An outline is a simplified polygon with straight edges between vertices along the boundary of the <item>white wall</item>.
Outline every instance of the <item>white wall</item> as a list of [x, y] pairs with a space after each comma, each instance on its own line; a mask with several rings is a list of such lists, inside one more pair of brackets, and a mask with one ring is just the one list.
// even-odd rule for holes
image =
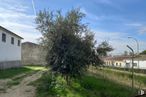
[[[133, 60], [135, 61], [133, 62], [137, 64], [137, 66], [134, 66], [134, 68], [145, 69], [146, 69], [146, 60], [139, 60], [139, 65], [138, 65], [138, 61], [137, 60]], [[126, 63], [130, 63], [130, 67], [132, 67], [132, 61], [130, 60], [126, 60]]]
[[[4, 31], [0, 29], [0, 62], [7, 61], [14, 61], [21, 60], [21, 42], [19, 47], [18, 45], [18, 40], [22, 41], [20, 40], [22, 39], [14, 35]], [[5, 33], [6, 35], [6, 42], [3, 42], [2, 39], [2, 33]], [[11, 44], [11, 37], [14, 37], [14, 44]]]

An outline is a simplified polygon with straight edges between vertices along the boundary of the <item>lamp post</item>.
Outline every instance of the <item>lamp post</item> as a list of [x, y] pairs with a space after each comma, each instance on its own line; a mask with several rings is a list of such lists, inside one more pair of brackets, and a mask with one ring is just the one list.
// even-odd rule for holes
[[[127, 38], [132, 39], [136, 42], [137, 46], [137, 54], [139, 57], [139, 43], [137, 39], [133, 37], [129, 37]], [[139, 58], [138, 60], [138, 70], [139, 68]]]
[[134, 61], [133, 63], [134, 59], [134, 51], [128, 44], [127, 47], [131, 50], [132, 54], [132, 90], [134, 90], [134, 67], [133, 69], [134, 65]]

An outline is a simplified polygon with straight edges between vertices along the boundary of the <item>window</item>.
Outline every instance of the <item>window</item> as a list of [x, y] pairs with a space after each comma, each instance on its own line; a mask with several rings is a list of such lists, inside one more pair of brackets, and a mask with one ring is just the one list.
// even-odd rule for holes
[[20, 40], [18, 40], [18, 46], [20, 46]]
[[4, 33], [2, 33], [2, 41], [5, 42], [6, 42], [6, 34]]
[[118, 63], [116, 63], [116, 66], [118, 66]]
[[121, 64], [120, 62], [120, 66], [121, 68]]
[[130, 65], [130, 63], [126, 63], [126, 65]]
[[14, 37], [11, 37], [11, 44], [14, 44]]
[[137, 63], [133, 63], [133, 66], [137, 67]]

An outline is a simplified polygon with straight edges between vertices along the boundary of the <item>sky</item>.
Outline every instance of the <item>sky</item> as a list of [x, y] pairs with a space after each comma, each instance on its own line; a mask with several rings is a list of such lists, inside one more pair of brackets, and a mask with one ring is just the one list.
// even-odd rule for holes
[[136, 39], [138, 41], [140, 48], [139, 50], [140, 52], [146, 49], [146, 0], [34, 0], [33, 4], [31, 0], [0, 0], [0, 25], [6, 28], [23, 37], [24, 38], [23, 42], [28, 41], [36, 43], [38, 42], [39, 37], [41, 37], [41, 33], [40, 32], [36, 30], [35, 18], [37, 13], [41, 10], [47, 9], [52, 11], [61, 10], [65, 15], [65, 13], [73, 8], [80, 8], [81, 12], [86, 13], [86, 17], [82, 21], [87, 24], [91, 31], [95, 32], [95, 38], [97, 42], [97, 44], [101, 43], [102, 41], [106, 41], [110, 44], [111, 44], [114, 49], [114, 51], [110, 53], [115, 55], [124, 53], [124, 51], [128, 51], [129, 53], [129, 49], [125, 46], [127, 45], [131, 46], [134, 50], [136, 53], [137, 51], [136, 41], [133, 39], [128, 39], [128, 37], [132, 37]]

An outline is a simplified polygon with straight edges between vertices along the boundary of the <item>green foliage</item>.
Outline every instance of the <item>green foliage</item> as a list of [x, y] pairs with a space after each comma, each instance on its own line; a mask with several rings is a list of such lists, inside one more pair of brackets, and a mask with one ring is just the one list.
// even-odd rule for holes
[[113, 50], [113, 48], [105, 41], [103, 42], [98, 46], [96, 50], [97, 50], [98, 55], [103, 56], [107, 56], [107, 52], [109, 52]]
[[[132, 80], [132, 76], [131, 72], [128, 72], [123, 70], [111, 69], [103, 69], [105, 73], [107, 73], [112, 75], [112, 74], [116, 76], [121, 77], [128, 78]], [[134, 80], [142, 84], [146, 85], [146, 76], [141, 75], [137, 73], [138, 74], [134, 74]]]
[[26, 66], [18, 68], [13, 68], [2, 70], [0, 70], [0, 79], [12, 78], [13, 77], [17, 75], [19, 75], [24, 73], [33, 72], [31, 71], [45, 70], [45, 68], [41, 66]]
[[[118, 84], [108, 80], [109, 79], [104, 79], [104, 78], [100, 76], [96, 77], [91, 75], [85, 76], [83, 76], [81, 80], [73, 80], [71, 83], [71, 85], [67, 85], [63, 78], [59, 76], [56, 77], [55, 82], [50, 78], [51, 76], [51, 74], [47, 75], [43, 75], [41, 79], [35, 83], [40, 83], [37, 86], [37, 92], [36, 90], [37, 96], [38, 97], [131, 97], [132, 90], [129, 87]], [[53, 81], [53, 86], [52, 84]], [[56, 87], [58, 88], [55, 88]]]
[[146, 54], [146, 50], [145, 50], [140, 53], [141, 54]]
[[[96, 48], [95, 45], [94, 34], [88, 29], [87, 25], [86, 25], [82, 23], [82, 19], [85, 15], [79, 10], [81, 9], [72, 9], [71, 11], [67, 12], [67, 14], [66, 15], [62, 15], [61, 11], [58, 11], [55, 13], [51, 11], [45, 11], [47, 10], [41, 11], [39, 12], [37, 19], [36, 17], [37, 29], [42, 33], [43, 37], [41, 38], [41, 42], [43, 46], [47, 48], [48, 51], [46, 59], [48, 63], [51, 67], [52, 71], [58, 72], [64, 76], [66, 80], [69, 80], [71, 78], [76, 78], [82, 75], [89, 65], [92, 64], [98, 66], [96, 65], [100, 65], [103, 63], [100, 59], [95, 49]], [[102, 53], [106, 51], [107, 49], [103, 48], [105, 49]]]
[[11, 78], [19, 74], [26, 73], [26, 72], [30, 72], [31, 70], [32, 69], [25, 68], [21, 67], [23, 68], [13, 68], [4, 70], [0, 70], [0, 79]]
[[85, 76], [87, 77], [83, 77], [83, 78], [80, 84], [82, 84], [80, 85], [89, 91], [87, 92], [91, 92], [95, 94], [91, 97], [97, 97], [98, 94], [98, 97], [130, 97], [131, 93], [132, 95], [132, 91], [128, 86], [127, 88], [124, 86], [113, 82], [109, 80], [105, 79], [104, 78], [100, 76], [96, 77], [90, 76]]
[[60, 76], [55, 76], [49, 73], [50, 74], [46, 73], [48, 74], [44, 74], [37, 82], [38, 83], [37, 86], [38, 87], [37, 90], [37, 96], [40, 97], [46, 97], [48, 95], [52, 97], [52, 96], [55, 97], [62, 95], [65, 93], [65, 89], [64, 87], [65, 81], [63, 79], [62, 80]]

